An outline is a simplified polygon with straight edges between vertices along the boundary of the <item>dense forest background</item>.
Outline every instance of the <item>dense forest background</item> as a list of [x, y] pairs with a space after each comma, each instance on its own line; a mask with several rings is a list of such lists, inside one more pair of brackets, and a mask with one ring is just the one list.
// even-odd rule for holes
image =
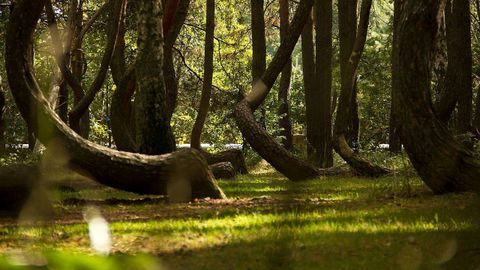
[[[243, 144], [242, 137], [236, 126], [232, 111], [241, 94], [247, 92], [251, 82], [252, 41], [250, 19], [250, 1], [226, 1], [216, 2], [216, 14], [213, 86], [211, 106], [201, 143], [220, 145], [231, 143]], [[358, 72], [358, 102], [360, 125], [360, 144], [362, 149], [370, 150], [388, 142], [391, 88], [391, 62], [393, 15], [393, 1], [379, 0], [373, 3], [367, 41]], [[172, 121], [172, 125], [178, 145], [190, 143], [190, 135], [198, 109], [202, 90], [205, 28], [205, 5], [198, 1], [192, 1], [185, 24], [174, 47], [174, 63], [177, 73], [179, 89], [178, 106], [175, 111]], [[111, 135], [110, 104], [116, 87], [109, 73], [105, 82], [90, 108], [91, 123], [89, 139], [103, 145], [114, 146], [114, 141]], [[103, 55], [107, 36], [106, 29], [107, 19], [104, 12], [95, 22], [85, 37], [82, 49], [85, 68], [81, 84], [90, 85], [94, 79]], [[294, 134], [304, 134], [306, 127], [301, 47], [300, 41], [292, 54], [292, 76], [290, 97], [291, 119]], [[56, 70], [51, 39], [44, 17], [35, 38], [35, 71], [42, 89], [48, 89], [52, 81], [52, 72]], [[14, 104], [7, 84], [5, 67], [1, 65], [0, 74], [3, 79], [2, 86], [6, 95], [5, 120], [5, 143], [10, 144], [28, 143], [26, 126]], [[280, 23], [278, 13], [279, 1], [265, 1], [265, 26], [267, 53], [267, 63], [272, 58], [280, 43]], [[476, 96], [480, 71], [478, 63], [480, 46], [478, 36], [479, 31], [478, 3], [472, 0], [472, 34], [474, 92]], [[333, 97], [337, 96], [340, 88], [340, 74], [338, 20], [337, 6], [335, 3], [333, 23]], [[266, 113], [266, 129], [279, 139], [280, 130], [277, 111], [280, 105], [277, 95], [268, 95], [264, 106]], [[136, 53], [135, 5], [132, 1], [127, 12], [126, 54], [131, 61]], [[55, 1], [54, 5], [60, 29], [66, 29], [69, 6], [68, 1]], [[5, 30], [9, 15], [9, 7], [0, 6], [0, 50], [4, 51]], [[83, 17], [86, 22], [104, 3], [97, 1], [83, 1]], [[439, 61], [439, 72], [445, 68], [445, 61]], [[291, 15], [297, 4], [290, 2]], [[273, 92], [277, 93], [280, 82], [276, 82]], [[4, 55], [0, 53], [0, 61], [4, 62]]]

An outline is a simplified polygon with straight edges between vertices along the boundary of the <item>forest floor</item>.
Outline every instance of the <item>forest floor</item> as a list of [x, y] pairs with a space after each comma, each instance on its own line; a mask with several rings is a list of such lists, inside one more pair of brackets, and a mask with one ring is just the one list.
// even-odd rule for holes
[[[480, 201], [476, 195], [468, 193], [436, 196], [414, 175], [399, 175], [376, 179], [359, 178], [354, 176], [322, 178], [300, 183], [292, 183], [277, 173], [264, 170], [232, 180], [218, 181], [229, 199], [223, 200], [204, 199], [187, 204], [168, 204], [161, 196], [141, 196], [115, 190], [84, 181], [76, 181], [59, 185], [52, 197], [55, 214], [49, 221], [36, 224], [10, 219], [0, 219], [0, 269], [31, 269], [20, 267], [26, 264], [41, 265], [48, 262], [49, 268], [34, 269], [480, 269]], [[95, 255], [90, 246], [88, 225], [85, 219], [85, 209], [97, 208], [108, 222], [112, 237], [111, 256]]]

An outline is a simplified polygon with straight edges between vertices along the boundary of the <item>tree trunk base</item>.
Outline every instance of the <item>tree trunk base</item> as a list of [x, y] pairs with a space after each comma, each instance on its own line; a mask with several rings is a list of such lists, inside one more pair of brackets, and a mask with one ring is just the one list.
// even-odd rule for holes
[[213, 154], [209, 153], [205, 151], [201, 151], [206, 160], [209, 165], [213, 165], [219, 163], [225, 162], [229, 162], [233, 168], [235, 173], [248, 174], [248, 171], [243, 153], [239, 150], [235, 149], [233, 149]]
[[208, 166], [216, 178], [227, 179], [234, 179], [236, 175], [236, 172], [234, 168], [230, 162], [219, 162], [221, 163], [216, 163]]

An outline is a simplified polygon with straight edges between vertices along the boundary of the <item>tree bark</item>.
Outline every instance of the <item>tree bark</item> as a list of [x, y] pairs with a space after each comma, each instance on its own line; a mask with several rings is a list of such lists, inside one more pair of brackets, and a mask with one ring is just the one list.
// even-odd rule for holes
[[216, 178], [227, 179], [231, 179], [235, 178], [236, 174], [234, 168], [230, 162], [219, 162], [221, 163], [216, 163], [209, 166], [210, 169]]
[[[44, 1], [35, 1], [23, 0], [18, 3], [11, 17], [8, 27], [6, 41], [6, 65], [9, 83], [13, 95], [17, 100], [21, 97], [34, 101], [39, 113], [39, 121], [42, 125], [38, 137], [47, 148], [57, 151], [63, 152], [64, 162], [79, 172], [87, 175], [102, 184], [128, 191], [145, 194], [156, 194], [171, 195], [170, 199], [176, 201], [180, 198], [186, 198], [185, 193], [191, 198], [205, 197], [218, 198], [224, 198], [225, 196], [218, 186], [201, 154], [194, 150], [187, 150], [160, 156], [150, 156], [116, 151], [95, 144], [84, 139], [77, 135], [61, 121], [50, 107], [48, 102], [43, 96], [26, 60], [26, 53], [44, 5]], [[28, 116], [29, 106], [24, 103], [17, 103], [23, 116]], [[183, 187], [184, 194], [178, 195], [174, 187], [178, 187], [180, 183], [184, 183]], [[159, 12], [156, 8], [154, 14]]]
[[174, 66], [173, 55], [173, 47], [176, 40], [186, 19], [189, 10], [190, 0], [166, 0], [165, 15], [163, 20], [164, 30], [165, 41], [164, 48], [164, 64], [163, 69], [167, 95], [167, 112], [170, 120], [176, 108], [178, 92], [178, 83]]
[[336, 119], [334, 128], [333, 143], [334, 148], [345, 161], [360, 175], [373, 176], [381, 176], [389, 173], [389, 170], [376, 165], [372, 164], [351, 149], [347, 142], [348, 127], [351, 123], [352, 96], [354, 92], [357, 70], [361, 57], [366, 40], [368, 28], [369, 18], [372, 0], [364, 0], [362, 2], [360, 19], [357, 36], [351, 51], [348, 62], [345, 66], [342, 77], [341, 91], [338, 106]]
[[333, 157], [331, 140], [332, 136], [331, 101], [332, 97], [332, 58], [333, 52], [332, 39], [333, 13], [331, 0], [317, 0], [315, 10], [316, 14], [315, 18], [316, 40], [316, 64], [315, 87], [318, 88], [318, 99], [314, 100], [316, 104], [314, 107], [315, 113], [314, 118], [317, 133], [313, 135], [318, 137], [315, 141], [314, 146], [319, 167], [326, 168], [333, 166]]
[[[259, 80], [264, 73], [266, 68], [266, 40], [265, 31], [264, 8], [264, 0], [251, 0], [251, 15], [252, 37], [252, 87]], [[265, 108], [261, 105], [260, 112], [260, 123], [263, 128], [266, 128], [266, 112]]]
[[[289, 104], [290, 88], [292, 72], [292, 62], [290, 57], [288, 61], [281, 74], [278, 98], [280, 105], [278, 109], [279, 122], [280, 134], [282, 142], [283, 147], [291, 152], [293, 149], [293, 138]], [[289, 0], [280, 0], [280, 33], [281, 43], [285, 40], [287, 33], [289, 25]]]
[[306, 25], [302, 33], [302, 39], [301, 43], [302, 47], [302, 60], [303, 78], [306, 110], [307, 148], [308, 161], [317, 166], [321, 165], [317, 156], [317, 151], [314, 146], [317, 145], [318, 138], [321, 131], [318, 128], [318, 123], [315, 111], [317, 107], [317, 100], [321, 99], [318, 96], [318, 88], [315, 87], [315, 51], [313, 39], [313, 24], [311, 14], [308, 14]]
[[214, 70], [213, 56], [214, 50], [214, 42], [215, 20], [215, 0], [207, 0], [206, 17], [206, 25], [204, 65], [204, 71], [203, 86], [202, 90], [199, 110], [191, 133], [191, 148], [200, 149], [201, 140], [201, 136], [206, 118], [209, 110], [212, 87], [213, 74]]
[[236, 105], [235, 114], [237, 124], [244, 137], [257, 153], [258, 153], [277, 170], [293, 181], [297, 181], [314, 178], [324, 174], [336, 173], [335, 170], [324, 170], [318, 169], [297, 158], [279, 144], [258, 124], [252, 113], [262, 104], [269, 92], [278, 76], [287, 62], [307, 21], [313, 5], [314, 0], [301, 0], [298, 6], [296, 13], [290, 25], [287, 37], [280, 46], [265, 73], [263, 74], [262, 79], [257, 81], [249, 95]]
[[137, 65], [135, 70], [136, 80], [135, 115], [136, 121], [136, 140], [139, 152], [152, 155], [157, 154], [169, 153], [175, 150], [175, 140], [170, 125], [166, 104], [166, 93], [165, 84], [163, 78], [163, 47], [164, 41], [162, 23], [163, 9], [161, 0], [149, 1], [143, 0], [139, 2], [138, 25], [138, 46], [137, 63], [142, 63]]
[[422, 179], [434, 192], [439, 193], [468, 190], [480, 191], [480, 161], [473, 156], [472, 152], [456, 141], [445, 126], [436, 118], [432, 105], [430, 90], [430, 84], [432, 61], [439, 25], [446, 1], [430, 0], [405, 0], [401, 7], [401, 18], [395, 30], [398, 40], [398, 46], [394, 46], [394, 63], [398, 72], [393, 83], [398, 84], [394, 89], [396, 97], [394, 107], [395, 116], [398, 120], [401, 139], [413, 165]]
[[0, 79], [0, 156], [4, 154], [5, 152], [5, 122], [4, 118], [5, 106], [5, 97], [3, 87], [3, 82], [1, 76]]
[[201, 151], [206, 160], [209, 165], [212, 165], [217, 163], [228, 162], [233, 166], [235, 173], [248, 174], [248, 171], [243, 153], [241, 150], [233, 149], [228, 150], [213, 154], [203, 151]]
[[446, 91], [450, 91], [455, 92], [458, 98], [458, 120], [457, 129], [458, 133], [466, 133], [472, 130], [472, 92], [473, 88], [472, 75], [472, 56], [471, 39], [470, 4], [470, 0], [448, 0], [445, 13], [447, 43], [448, 59], [448, 63], [446, 79]]
[[[393, 89], [399, 85], [394, 83], [394, 82], [399, 72], [396, 65], [393, 64], [396, 62], [395, 56], [393, 52], [396, 49], [392, 49], [392, 80], [391, 85], [392, 85], [391, 98], [391, 103], [389, 125], [389, 151], [393, 153], [401, 153], [402, 147], [398, 132], [398, 124], [395, 118], [395, 110], [394, 105], [396, 102], [396, 98], [395, 94], [397, 91]], [[395, 0], [394, 3], [394, 8], [393, 29], [397, 27], [400, 16], [400, 5], [403, 0]], [[398, 46], [398, 33], [393, 31], [393, 35], [392, 48]]]

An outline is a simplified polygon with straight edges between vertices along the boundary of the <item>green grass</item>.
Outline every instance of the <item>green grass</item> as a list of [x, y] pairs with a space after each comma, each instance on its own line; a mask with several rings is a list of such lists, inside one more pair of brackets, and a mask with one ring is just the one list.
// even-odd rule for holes
[[[18, 264], [18, 251], [36, 253], [43, 263], [48, 262], [50, 269], [477, 269], [480, 265], [480, 204], [476, 195], [470, 193], [434, 196], [417, 177], [399, 176], [376, 179], [329, 177], [295, 184], [276, 173], [264, 172], [256, 175], [239, 176], [236, 180], [219, 181], [229, 200], [202, 200], [187, 204], [167, 204], [160, 196], [141, 196], [105, 188], [89, 188], [81, 191], [65, 190], [56, 192], [54, 206], [58, 213], [54, 221], [38, 226], [27, 225], [19, 226], [5, 219], [0, 225], [0, 249], [5, 255], [0, 262], [0, 269], [13, 269], [12, 262]], [[112, 255], [96, 257], [90, 247], [87, 225], [82, 218], [85, 203], [95, 203], [109, 222], [113, 240]]]

